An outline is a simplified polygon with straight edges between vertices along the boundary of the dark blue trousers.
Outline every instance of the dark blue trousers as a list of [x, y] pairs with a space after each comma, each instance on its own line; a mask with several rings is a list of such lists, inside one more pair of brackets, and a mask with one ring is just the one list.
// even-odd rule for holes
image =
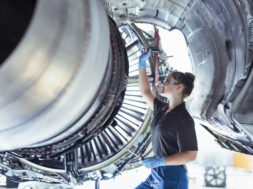
[[146, 180], [136, 187], [135, 189], [188, 189], [188, 177], [187, 173], [185, 169], [182, 165], [178, 166], [163, 166], [155, 168], [152, 169], [151, 173]]

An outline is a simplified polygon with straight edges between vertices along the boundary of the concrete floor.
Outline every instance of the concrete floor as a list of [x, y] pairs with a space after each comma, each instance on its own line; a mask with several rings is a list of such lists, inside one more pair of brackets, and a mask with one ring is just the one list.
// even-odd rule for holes
[[[225, 188], [205, 187], [204, 178], [204, 168], [200, 166], [196, 165], [192, 167], [194, 169], [189, 169], [189, 189], [208, 189], [206, 188], [213, 189], [252, 189], [253, 187], [253, 172], [251, 171], [247, 171], [240, 169], [235, 169], [231, 167], [227, 167], [226, 169], [227, 177], [227, 185]], [[101, 189], [132, 189], [145, 179], [149, 173], [149, 171], [142, 167], [137, 169], [139, 170], [132, 170], [127, 172], [129, 173], [124, 173], [120, 176], [119, 176], [114, 179], [102, 182], [101, 183]], [[79, 189], [94, 189], [94, 182], [89, 182], [84, 184], [84, 186], [79, 186], [75, 188]]]

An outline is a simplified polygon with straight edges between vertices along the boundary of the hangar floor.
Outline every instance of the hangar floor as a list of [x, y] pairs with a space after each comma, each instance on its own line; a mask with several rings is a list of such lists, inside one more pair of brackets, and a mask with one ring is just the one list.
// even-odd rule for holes
[[[195, 166], [194, 171], [195, 172], [191, 174], [190, 180], [189, 189], [242, 189], [252, 189], [253, 182], [252, 178], [253, 176], [253, 172], [251, 171], [247, 171], [240, 169], [228, 168], [227, 171], [227, 186], [225, 187], [206, 187], [204, 183], [203, 169], [204, 168]], [[101, 182], [101, 189], [107, 189], [111, 188], [118, 189], [116, 188], [125, 189], [134, 188], [139, 183], [146, 178], [146, 177], [149, 173], [149, 171], [142, 167], [137, 170], [128, 171], [115, 179]], [[75, 187], [75, 189], [95, 189], [94, 182], [88, 182], [81, 186]], [[43, 186], [42, 188], [37, 184], [33, 185], [31, 183], [29, 188], [29, 184], [26, 185], [20, 186], [19, 189], [36, 189], [38, 188], [43, 189]], [[49, 188], [55, 189], [55, 187], [51, 185], [51, 186], [46, 185], [44, 188], [51, 189]], [[0, 187], [1, 189], [5, 189], [1, 187]]]

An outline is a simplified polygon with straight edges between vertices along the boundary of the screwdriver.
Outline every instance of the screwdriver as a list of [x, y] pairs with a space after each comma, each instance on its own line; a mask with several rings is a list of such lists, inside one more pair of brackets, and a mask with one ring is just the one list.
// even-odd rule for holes
[[136, 156], [139, 160], [142, 160], [145, 159], [141, 156], [139, 156], [135, 153], [130, 150], [131, 149], [126, 148], [130, 153]]
[[159, 52], [159, 48], [155, 47], [150, 47], [152, 53], [153, 52]]
[[146, 54], [147, 53], [150, 48], [151, 50], [151, 52], [155, 52], [153, 53], [158, 52], [159, 52], [159, 48], [155, 47], [149, 47], [149, 48], [145, 48], [143, 49], [143, 53]]

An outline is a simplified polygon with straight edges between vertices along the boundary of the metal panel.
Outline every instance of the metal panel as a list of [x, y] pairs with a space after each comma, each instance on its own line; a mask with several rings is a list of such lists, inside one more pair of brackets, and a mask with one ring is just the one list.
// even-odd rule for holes
[[130, 20], [132, 22], [156, 23], [163, 26], [168, 29], [175, 26], [181, 16], [184, 12], [190, 0], [159, 0], [161, 1], [154, 0], [134, 1], [122, 0], [118, 1], [112, 0], [105, 0], [105, 6], [109, 15], [119, 24], [126, 23]]

